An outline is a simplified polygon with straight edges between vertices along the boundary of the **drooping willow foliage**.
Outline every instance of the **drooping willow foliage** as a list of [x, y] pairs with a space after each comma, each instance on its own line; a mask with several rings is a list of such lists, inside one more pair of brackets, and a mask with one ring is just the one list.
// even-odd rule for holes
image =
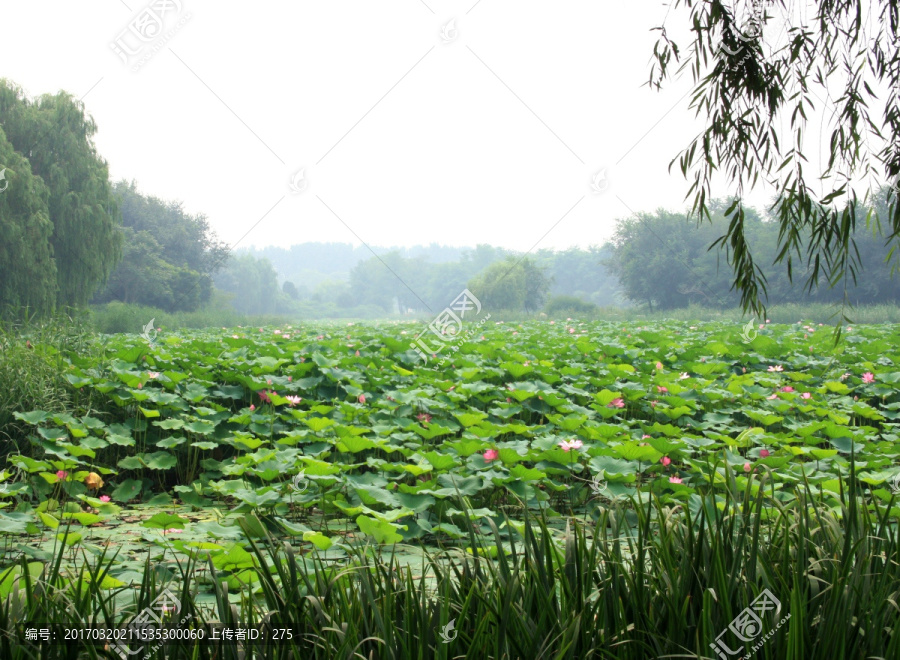
[[[769, 211], [780, 225], [776, 263], [785, 263], [789, 277], [801, 273], [811, 291], [823, 276], [830, 286], [845, 286], [849, 278], [855, 281], [863, 266], [852, 236], [859, 218], [865, 218], [868, 227], [896, 247], [900, 232], [900, 9], [896, 0], [826, 0], [818, 2], [735, 0], [734, 4], [715, 0], [673, 0], [656, 44], [648, 83], [657, 89], [674, 73], [689, 68], [695, 83], [690, 106], [707, 125], [673, 161], [691, 184], [692, 212], [700, 222], [710, 218], [711, 180], [723, 176], [734, 189], [727, 232], [715, 242], [727, 252], [743, 308], [763, 314], [768, 291], [762, 266], [754, 260], [745, 237], [744, 195], [765, 180], [776, 192]], [[691, 42], [680, 46], [666, 31], [689, 12]], [[820, 164], [809, 152], [818, 136], [820, 128], [830, 133]]]

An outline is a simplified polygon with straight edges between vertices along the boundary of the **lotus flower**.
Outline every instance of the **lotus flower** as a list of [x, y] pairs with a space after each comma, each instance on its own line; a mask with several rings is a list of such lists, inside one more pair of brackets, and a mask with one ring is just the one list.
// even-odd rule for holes
[[750, 463], [748, 462], [746, 462], [743, 467], [743, 470], [746, 472], [750, 472], [752, 468]]
[[110, 502], [111, 499], [110, 496], [106, 495], [101, 495], [99, 499], [100, 501], [105, 503]]
[[667, 456], [663, 456], [660, 460], [660, 461], [663, 465], [667, 467], [671, 464], [671, 459]]
[[657, 370], [661, 370], [663, 369], [663, 365], [662, 363], [658, 361], [656, 364], [656, 368]]
[[766, 449], [761, 449], [760, 452], [760, 456], [761, 458], [765, 458], [769, 456], [770, 455], [770, 451]]
[[90, 472], [85, 478], [84, 482], [87, 487], [95, 490], [101, 488], [104, 484], [103, 480], [98, 474], [94, 472]]
[[680, 477], [676, 476], [672, 476], [669, 478], [669, 482], [675, 484], [682, 484], [682, 480]]
[[789, 393], [794, 392], [794, 388], [791, 386], [785, 386], [780, 389], [782, 390], [780, 391]]
[[494, 449], [488, 449], [483, 455], [483, 459], [487, 462], [489, 462], [497, 459], [499, 455], [498, 451]]
[[768, 367], [768, 371], [771, 372], [780, 372], [784, 371], [782, 365], [775, 365]]
[[57, 470], [56, 477], [60, 480], [65, 480], [69, 473], [63, 470], [59, 470], [58, 472]]
[[801, 394], [801, 398], [804, 399], [811, 399], [812, 395], [808, 392], [805, 392]]
[[625, 404], [623, 398], [615, 398], [607, 404], [607, 408], [621, 408], [625, 407]]
[[160, 372], [149, 371], [148, 374], [148, 378], [151, 379], [155, 379], [159, 377], [160, 376]]
[[575, 439], [570, 441], [563, 441], [557, 444], [566, 452], [569, 452], [570, 450], [582, 448], [583, 443], [580, 439]]
[[288, 401], [290, 407], [296, 406], [302, 401], [301, 397], [293, 395], [289, 395], [284, 398]]
[[364, 394], [360, 394], [358, 398], [358, 402], [361, 404], [365, 404], [366, 402], [366, 398]]
[[865, 372], [862, 377], [862, 381], [865, 383], [873, 383], [875, 380], [874, 374], [870, 372]]

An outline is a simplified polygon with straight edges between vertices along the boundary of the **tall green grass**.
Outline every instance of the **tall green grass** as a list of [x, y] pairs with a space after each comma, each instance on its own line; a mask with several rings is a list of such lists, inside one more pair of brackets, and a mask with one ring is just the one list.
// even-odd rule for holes
[[66, 357], [73, 353], [88, 356], [95, 350], [92, 337], [83, 315], [69, 316], [62, 314], [50, 319], [30, 319], [25, 321], [0, 323], [0, 454], [7, 454], [20, 444], [25, 430], [13, 417], [13, 413], [38, 409], [50, 412], [65, 412], [69, 410], [71, 399], [71, 388], [63, 377], [67, 366]]
[[[76, 658], [74, 648], [22, 642], [23, 622], [51, 621], [72, 626], [121, 626], [167, 586], [181, 602], [180, 618], [189, 614], [194, 626], [214, 622], [235, 626], [291, 629], [291, 640], [265, 646], [199, 646], [184, 642], [153, 652], [152, 658], [388, 658], [393, 659], [460, 658], [583, 659], [716, 658], [709, 645], [766, 589], [781, 603], [781, 628], [771, 615], [762, 614], [762, 627], [744, 649], [771, 633], [753, 657], [798, 660], [900, 657], [900, 559], [895, 502], [876, 515], [860, 504], [851, 473], [850, 492], [841, 493], [842, 508], [835, 511], [810, 491], [787, 505], [775, 498], [774, 483], [751, 484], [740, 494], [731, 473], [724, 473], [732, 489], [724, 499], [698, 499], [682, 510], [651, 499], [643, 504], [599, 508], [596, 522], [568, 521], [561, 539], [544, 517], [533, 518], [517, 532], [506, 520], [482, 538], [469, 523], [469, 544], [475, 553], [456, 548], [428, 552], [420, 567], [402, 567], [391, 550], [357, 546], [344, 559], [310, 554], [269, 534], [251, 517], [244, 526], [260, 580], [234, 598], [227, 588], [226, 576], [209, 560], [204, 568], [187, 560], [175, 581], [166, 585], [149, 559], [138, 589], [102, 589], [102, 578], [113, 562], [102, 552], [74, 576], [61, 575], [59, 560], [30, 573], [25, 558], [0, 578], [0, 658]], [[204, 606], [198, 580], [213, 583], [215, 601]], [[78, 657], [111, 657], [98, 648], [82, 647]], [[122, 607], [122, 593], [133, 593], [132, 601]]]

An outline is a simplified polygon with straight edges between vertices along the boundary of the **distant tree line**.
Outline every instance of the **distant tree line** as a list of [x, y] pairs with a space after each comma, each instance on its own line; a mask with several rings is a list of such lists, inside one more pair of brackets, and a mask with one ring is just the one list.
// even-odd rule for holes
[[[228, 294], [235, 310], [250, 314], [298, 314], [309, 317], [350, 315], [371, 317], [410, 312], [420, 314], [440, 311], [468, 287], [483, 303], [495, 309], [531, 312], [539, 312], [548, 300], [561, 296], [569, 296], [566, 310], [583, 304], [592, 309], [597, 305], [623, 304], [618, 283], [604, 262], [610, 255], [610, 251], [595, 247], [562, 251], [541, 250], [527, 256], [484, 244], [471, 248], [451, 248], [435, 245], [398, 249], [373, 248], [377, 257], [364, 247], [368, 258], [348, 244], [310, 243], [291, 247], [241, 251], [215, 279], [215, 286]], [[308, 262], [295, 263], [290, 260], [301, 255], [317, 255]], [[301, 274], [325, 266], [329, 272], [316, 271], [309, 279]], [[300, 275], [298, 280], [287, 279], [283, 271]]]
[[[711, 219], [699, 225], [686, 214], [660, 210], [654, 213], [644, 213], [618, 221], [608, 264], [617, 277], [629, 299], [650, 309], [665, 310], [697, 304], [709, 307], [737, 307], [740, 303], [740, 293], [734, 289], [734, 274], [728, 262], [729, 253], [710, 246], [727, 233], [729, 222], [725, 214], [730, 203], [725, 200], [714, 200], [710, 205]], [[758, 271], [767, 288], [767, 304], [806, 302], [834, 303], [843, 300], [845, 293], [849, 302], [856, 305], [900, 302], [900, 283], [891, 275], [896, 258], [877, 224], [871, 222], [877, 212], [886, 213], [887, 192], [883, 190], [875, 197], [875, 206], [855, 221], [856, 230], [852, 231], [862, 268], [855, 279], [851, 276], [831, 282], [818, 275], [806, 286], [799, 283], [809, 277], [816, 265], [795, 258], [792, 283], [785, 268], [776, 266], [779, 249], [780, 223], [764, 217], [752, 209], [745, 209], [744, 231]], [[812, 239], [806, 231], [800, 238], [807, 242]]]

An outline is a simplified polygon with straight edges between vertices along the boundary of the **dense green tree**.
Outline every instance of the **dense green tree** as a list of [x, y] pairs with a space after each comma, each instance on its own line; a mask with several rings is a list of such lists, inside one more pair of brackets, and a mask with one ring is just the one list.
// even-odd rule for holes
[[538, 267], [532, 259], [511, 256], [502, 261], [492, 264], [469, 282], [468, 287], [484, 306], [496, 310], [514, 310], [535, 311], [541, 307], [550, 285], [550, 281], [542, 268]]
[[[719, 251], [709, 249], [729, 224], [725, 214], [730, 202], [713, 199], [709, 204], [711, 220], [699, 226], [689, 215], [660, 211], [619, 220], [612, 244], [613, 255], [609, 263], [619, 278], [626, 294], [633, 301], [645, 304], [651, 309], [671, 309], [695, 303], [711, 307], [730, 307], [739, 303], [739, 294], [735, 292], [732, 271], [721, 262]], [[888, 259], [889, 249], [875, 228], [871, 231], [860, 228], [853, 236], [867, 274], [856, 286], [848, 278], [840, 287], [816, 286], [811, 292], [795, 286], [785, 272], [776, 265], [779, 223], [765, 220], [751, 208], [746, 210], [745, 228], [748, 244], [758, 258], [762, 277], [767, 284], [770, 303], [797, 302], [835, 303], [845, 299], [854, 304], [891, 303], [900, 301], [900, 288], [891, 280]], [[801, 272], [801, 276], [808, 277], [811, 273]]]
[[210, 300], [212, 285], [212, 274], [224, 265], [228, 254], [227, 246], [218, 240], [204, 215], [192, 215], [185, 212], [181, 204], [141, 194], [133, 182], [119, 181], [112, 187], [122, 212], [124, 247], [123, 259], [111, 276], [106, 289], [97, 296], [97, 302], [116, 300], [153, 306], [169, 311], [194, 310]]
[[[671, 38], [665, 25], [661, 26], [649, 82], [658, 88], [675, 70], [690, 68], [695, 85], [690, 106], [706, 121], [706, 127], [679, 156], [679, 169], [692, 183], [689, 194], [693, 195], [692, 215], [709, 221], [713, 182], [720, 186], [723, 175], [738, 196], [727, 210], [728, 222], [718, 244], [725, 248], [744, 307], [760, 310], [767, 292], [764, 264], [751, 249], [743, 195], [764, 179], [776, 190], [772, 213], [778, 225], [776, 258], [792, 280], [796, 270], [805, 277], [809, 291], [822, 282], [834, 286], [849, 277], [855, 279], [863, 263], [855, 246], [858, 224], [866, 219], [874, 190], [886, 181], [895, 183], [876, 219], [885, 225], [884, 235], [896, 244], [900, 234], [900, 53], [900, 4], [895, 0], [831, 0], [806, 5], [777, 0], [754, 0], [730, 7], [719, 0], [674, 0], [666, 14], [666, 21], [680, 21], [678, 7], [689, 10], [690, 41], [686, 50]], [[826, 157], [812, 163], [806, 147], [820, 120], [814, 113], [822, 113], [831, 133], [819, 141], [828, 145]], [[857, 197], [860, 180], [869, 187], [863, 198]], [[821, 101], [829, 98], [833, 108]]]
[[29, 99], [19, 87], [0, 79], [0, 117], [6, 136], [15, 149], [27, 159], [34, 174], [41, 177], [48, 191], [47, 205], [53, 229], [50, 239], [56, 264], [57, 284], [54, 292], [60, 306], [84, 306], [106, 281], [121, 256], [121, 238], [117, 205], [109, 184], [107, 164], [97, 153], [93, 140], [97, 128], [93, 120], [86, 115], [83, 104], [66, 92]]
[[0, 316], [16, 317], [24, 310], [41, 315], [51, 312], [54, 308], [56, 300], [57, 274], [50, 240], [54, 228], [49, 218], [48, 191], [42, 180], [32, 174], [28, 160], [16, 152], [0, 126], [0, 233]]

